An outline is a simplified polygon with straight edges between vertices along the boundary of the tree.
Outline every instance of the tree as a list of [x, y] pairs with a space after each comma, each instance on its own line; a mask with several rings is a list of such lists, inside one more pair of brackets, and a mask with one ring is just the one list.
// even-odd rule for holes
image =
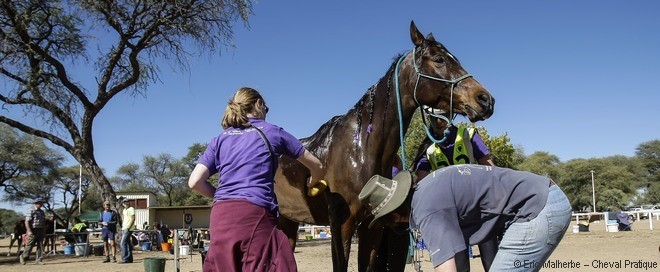
[[642, 174], [643, 180], [640, 186], [644, 192], [639, 201], [644, 204], [660, 203], [660, 140], [654, 140], [640, 144], [636, 149], [636, 156], [641, 162], [646, 172]]
[[0, 233], [11, 233], [13, 230], [14, 226], [16, 222], [22, 219], [25, 219], [23, 215], [18, 213], [13, 210], [4, 209], [0, 208]]
[[47, 147], [41, 139], [33, 136], [18, 132], [14, 129], [6, 125], [0, 123], [0, 186], [4, 187], [6, 193], [10, 193], [16, 189], [20, 185], [20, 181], [29, 176], [36, 177], [41, 177], [46, 176], [60, 165], [64, 159], [58, 152]]
[[[424, 146], [427, 146], [431, 144], [424, 129], [423, 122], [420, 111], [415, 111], [412, 118], [404, 139], [405, 155], [405, 163], [407, 168], [410, 169], [416, 167], [415, 163], [419, 160], [420, 156], [424, 155], [425, 150]], [[401, 149], [399, 149], [397, 156], [401, 157]]]
[[[80, 171], [79, 166], [73, 166], [69, 167], [58, 169], [58, 173], [53, 179], [53, 195], [59, 195], [59, 203], [56, 207], [60, 208], [61, 213], [54, 213], [56, 218], [68, 224], [70, 218], [76, 215], [79, 215], [79, 203], [84, 203], [80, 208], [81, 212], [84, 204], [91, 205], [97, 204], [97, 210], [100, 206], [99, 200], [92, 195], [89, 194], [91, 181], [86, 175], [80, 176]], [[49, 207], [51, 211], [55, 207]], [[59, 216], [63, 214], [63, 218]]]
[[[157, 61], [161, 59], [173, 60], [182, 69], [186, 69], [185, 59], [193, 53], [187, 49], [189, 44], [203, 52], [216, 52], [221, 47], [231, 46], [233, 22], [240, 20], [247, 23], [248, 16], [252, 13], [252, 5], [250, 0], [207, 1], [185, 0], [159, 1], [141, 1], [137, 0], [107, 1], [84, 0], [78, 1], [34, 0], [18, 1], [1, 0], [0, 5], [0, 75], [9, 87], [0, 89], [0, 100], [10, 113], [23, 112], [40, 119], [42, 123], [32, 125], [3, 112], [0, 121], [29, 134], [43, 138], [67, 151], [79, 162], [95, 184], [100, 189], [105, 200], [116, 201], [115, 192], [95, 159], [93, 139], [93, 126], [95, 118], [113, 98], [122, 93], [129, 92], [134, 95], [144, 95], [148, 84], [158, 79]], [[87, 62], [90, 57], [98, 57], [93, 66], [95, 86], [84, 86], [73, 78], [72, 69]], [[91, 39], [101, 33], [106, 33], [111, 42]], [[87, 49], [98, 50], [98, 55], [88, 53]]]
[[613, 156], [604, 158], [580, 159], [571, 160], [563, 164], [563, 178], [557, 182], [562, 188], [567, 195], [574, 209], [582, 210], [586, 207], [593, 207], [592, 193], [592, 180], [591, 171], [594, 170], [594, 180], [596, 199], [596, 211], [613, 211], [629, 204], [635, 194], [635, 186], [638, 182], [637, 168], [633, 159], [622, 156]]
[[517, 147], [512, 144], [507, 133], [494, 137], [490, 136], [485, 128], [478, 125], [477, 129], [482, 137], [491, 154], [491, 158], [496, 166], [510, 168], [514, 168], [523, 161], [524, 157], [523, 153], [524, 149], [520, 146]]
[[141, 169], [139, 164], [133, 163], [129, 163], [123, 165], [118, 168], [115, 175], [110, 179], [115, 186], [116, 190], [128, 191], [132, 190], [145, 191], [155, 191], [155, 187], [148, 183], [142, 175]]
[[155, 157], [153, 156], [144, 156], [143, 163], [143, 167], [142, 175], [149, 180], [149, 182], [157, 186], [160, 193], [166, 197], [164, 199], [169, 206], [173, 206], [177, 198], [177, 194], [184, 190], [190, 190], [187, 185], [187, 179], [190, 172], [186, 166], [180, 161], [175, 159], [169, 154], [161, 154]]
[[556, 181], [561, 180], [561, 163], [558, 157], [547, 152], [543, 151], [537, 151], [531, 155], [524, 158], [521, 164], [517, 164], [517, 169], [534, 173], [540, 175], [549, 177]]
[[[599, 171], [602, 167], [598, 160], [594, 159], [576, 159], [566, 162], [563, 166], [564, 177], [560, 180], [556, 181], [558, 184], [566, 194], [574, 210], [585, 210], [588, 206], [593, 211], [591, 170]], [[596, 176], [596, 180], [600, 181], [600, 176]]]
[[197, 143], [195, 143], [188, 147], [188, 153], [181, 159], [184, 164], [188, 167], [191, 172], [195, 167], [199, 158], [203, 153], [206, 150], [207, 144]]

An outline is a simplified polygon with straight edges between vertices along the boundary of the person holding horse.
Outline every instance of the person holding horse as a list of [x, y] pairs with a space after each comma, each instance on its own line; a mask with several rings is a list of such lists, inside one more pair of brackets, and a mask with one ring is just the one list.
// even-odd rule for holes
[[28, 239], [23, 253], [19, 257], [20, 263], [24, 265], [26, 264], [25, 260], [28, 259], [32, 249], [35, 245], [37, 246], [36, 257], [36, 264], [43, 264], [42, 260], [43, 256], [43, 243], [45, 236], [45, 225], [46, 217], [45, 213], [41, 208], [44, 202], [42, 198], [36, 198], [34, 201], [34, 207], [29, 210], [25, 219], [26, 234]]
[[104, 209], [101, 213], [98, 221], [101, 226], [101, 235], [104, 246], [104, 252], [105, 257], [103, 263], [110, 262], [110, 252], [112, 252], [112, 262], [116, 264], [116, 253], [115, 238], [117, 230], [117, 224], [119, 220], [118, 213], [112, 209], [110, 201], [105, 200], [103, 204]]
[[[463, 126], [457, 127], [451, 124], [451, 121], [446, 114], [439, 110], [424, 106], [423, 109], [428, 116], [429, 122], [431, 126], [431, 131], [434, 137], [445, 138], [441, 143], [433, 143], [428, 137], [420, 149], [425, 151], [416, 165], [416, 170], [415, 174], [418, 180], [421, 180], [431, 172], [450, 165], [467, 164], [477, 164], [490, 166], [494, 166], [489, 150], [476, 129]], [[478, 245], [482, 264], [485, 270], [488, 271], [495, 256], [498, 248], [497, 237], [494, 237]], [[459, 271], [470, 271], [470, 266], [471, 248], [468, 244], [468, 250], [461, 255], [457, 256], [456, 261]]]
[[433, 172], [413, 186], [411, 173], [404, 170], [392, 179], [376, 175], [372, 177], [362, 189], [359, 196], [361, 202], [371, 209], [374, 218], [369, 227], [379, 218], [383, 218], [382, 222], [391, 222], [395, 224], [410, 223], [411, 227], [419, 229], [431, 255], [431, 259], [436, 272], [457, 271], [456, 257], [466, 250], [468, 244], [477, 244], [492, 237], [502, 236], [500, 246], [489, 271], [539, 271], [561, 240], [570, 223], [571, 217], [571, 206], [566, 196], [552, 179], [527, 172], [491, 166], [469, 164], [444, 167]]
[[[214, 199], [210, 217], [210, 247], [203, 267], [203, 271], [296, 271], [297, 269], [292, 249], [286, 236], [277, 226], [279, 211], [278, 204], [274, 191], [274, 176], [278, 166], [278, 156], [285, 155], [295, 158], [310, 170], [311, 176], [307, 185], [309, 189], [318, 184], [323, 174], [323, 166], [317, 157], [305, 149], [299, 140], [281, 128], [265, 121], [269, 109], [260, 93], [251, 88], [243, 87], [238, 90], [229, 102], [222, 119], [223, 132], [211, 140], [191, 174], [188, 183], [191, 188], [204, 196]], [[220, 174], [217, 189], [205, 181], [214, 173]]]

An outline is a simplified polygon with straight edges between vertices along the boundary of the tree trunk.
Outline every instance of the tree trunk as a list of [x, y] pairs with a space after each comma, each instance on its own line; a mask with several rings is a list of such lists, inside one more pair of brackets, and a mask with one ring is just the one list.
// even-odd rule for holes
[[91, 159], [78, 159], [79, 163], [80, 161], [84, 170], [83, 176], [85, 174], [90, 175], [90, 179], [95, 186], [101, 190], [101, 195], [104, 201], [110, 201], [111, 203], [115, 203], [115, 207], [119, 208], [121, 206], [117, 198], [114, 190], [111, 185], [109, 181], [104, 174], [100, 166], [96, 162], [93, 158]]

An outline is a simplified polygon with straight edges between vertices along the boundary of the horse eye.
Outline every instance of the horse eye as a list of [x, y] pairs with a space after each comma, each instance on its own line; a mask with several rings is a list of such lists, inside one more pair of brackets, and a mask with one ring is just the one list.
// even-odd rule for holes
[[433, 59], [434, 62], [439, 63], [444, 63], [444, 58], [441, 56], [434, 56]]

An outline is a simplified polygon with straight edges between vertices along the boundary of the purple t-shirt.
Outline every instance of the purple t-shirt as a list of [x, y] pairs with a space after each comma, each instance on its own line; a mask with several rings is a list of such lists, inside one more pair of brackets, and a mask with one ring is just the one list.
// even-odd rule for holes
[[[453, 125], [450, 129], [450, 133], [447, 140], [442, 144], [440, 144], [440, 148], [442, 152], [448, 159], [451, 165], [454, 165], [453, 158], [454, 146], [458, 129]], [[474, 157], [477, 162], [472, 162], [478, 165], [478, 160], [489, 154], [489, 150], [483, 140], [480, 136], [476, 131], [470, 142], [473, 148]], [[426, 155], [424, 155], [417, 164], [417, 169], [429, 172], [433, 170], [429, 161]]]
[[273, 169], [277, 169], [272, 164], [278, 162], [277, 157], [284, 154], [296, 158], [300, 157], [305, 150], [300, 141], [282, 128], [266, 122], [262, 119], [249, 118], [249, 122], [263, 131], [270, 143], [277, 158], [272, 158], [267, 145], [254, 128], [228, 128], [219, 135], [211, 140], [205, 151], [197, 162], [204, 165], [209, 169], [211, 174], [219, 173], [219, 182], [214, 197], [214, 201], [234, 199], [244, 199], [276, 213], [278, 206], [274, 191]]

